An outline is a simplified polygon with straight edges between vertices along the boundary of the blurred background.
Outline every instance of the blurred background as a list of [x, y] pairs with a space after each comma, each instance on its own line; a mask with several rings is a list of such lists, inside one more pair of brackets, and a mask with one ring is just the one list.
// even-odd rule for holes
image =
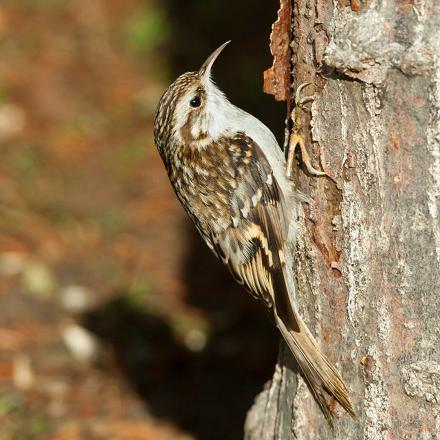
[[263, 120], [281, 140], [286, 107], [262, 93], [262, 72], [272, 64], [268, 46], [271, 24], [275, 20], [279, 1], [169, 0], [1, 0], [0, 9], [0, 440], [19, 439], [186, 439], [241, 439], [246, 411], [265, 382], [272, 376], [279, 340], [264, 309], [235, 284], [229, 274], [211, 255], [187, 220], [172, 191], [153, 142], [152, 125], [156, 105], [164, 89], [182, 72], [197, 69], [212, 50], [228, 39], [233, 40], [214, 66], [214, 77], [233, 102]]

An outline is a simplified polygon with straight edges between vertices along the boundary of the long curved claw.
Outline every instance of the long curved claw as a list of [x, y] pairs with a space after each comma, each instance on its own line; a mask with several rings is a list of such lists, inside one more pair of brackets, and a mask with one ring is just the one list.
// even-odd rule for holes
[[304, 88], [308, 87], [309, 86], [313, 84], [310, 82], [306, 82], [299, 85], [295, 93], [295, 106], [305, 110], [304, 105], [309, 102], [311, 102], [315, 99], [313, 95], [302, 97], [300, 96]]
[[295, 102], [298, 102], [299, 98], [300, 95], [303, 89], [308, 86], [312, 85], [312, 83], [310, 82], [304, 82], [297, 87], [295, 95]]
[[306, 96], [301, 98], [301, 93], [303, 89], [311, 85], [311, 82], [306, 82], [299, 85], [295, 93], [294, 107], [291, 114], [293, 125], [288, 147], [286, 174], [287, 178], [291, 180], [292, 169], [296, 150], [299, 148], [301, 153], [301, 159], [307, 170], [312, 176], [326, 176], [336, 183], [334, 179], [324, 171], [318, 170], [313, 167], [310, 157], [305, 146], [304, 138], [300, 133], [302, 122], [301, 114], [297, 111], [300, 109], [305, 112], [309, 110], [303, 106], [308, 102], [312, 102], [314, 100], [314, 96]]

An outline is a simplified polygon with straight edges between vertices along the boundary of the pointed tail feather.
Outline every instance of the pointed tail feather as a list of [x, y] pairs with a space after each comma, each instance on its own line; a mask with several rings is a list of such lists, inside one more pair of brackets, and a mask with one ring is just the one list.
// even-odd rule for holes
[[330, 395], [334, 397], [351, 416], [355, 417], [355, 413], [349, 398], [347, 389], [339, 373], [320, 350], [315, 340], [305, 324], [296, 312], [295, 315], [300, 331], [288, 330], [279, 316], [275, 312], [275, 317], [277, 325], [284, 339], [294, 356], [314, 396], [330, 426], [333, 428], [332, 415], [328, 406], [326, 396]]

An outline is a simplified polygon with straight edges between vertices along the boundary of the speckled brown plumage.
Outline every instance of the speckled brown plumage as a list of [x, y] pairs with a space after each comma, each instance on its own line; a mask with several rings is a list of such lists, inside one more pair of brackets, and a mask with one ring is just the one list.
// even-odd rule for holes
[[[200, 149], [196, 140], [176, 146], [173, 151], [169, 150], [164, 154], [174, 156], [166, 158], [166, 162], [173, 164], [168, 174], [179, 199], [201, 234], [216, 254], [227, 264], [235, 278], [254, 295], [263, 299], [268, 306], [272, 306], [271, 294], [265, 285], [273, 285], [273, 274], [282, 269], [278, 251], [283, 248], [282, 231], [286, 227], [282, 209], [277, 208], [282, 203], [278, 185], [274, 179], [269, 165], [256, 144], [241, 131], [229, 137], [222, 137]], [[246, 260], [242, 264], [251, 264], [255, 258], [264, 258], [265, 265], [271, 272], [264, 281], [253, 284], [252, 280], [259, 277], [247, 277], [240, 268], [233, 264], [221, 246], [227, 239], [231, 252], [246, 254]], [[246, 228], [254, 231], [245, 237], [241, 232]], [[265, 252], [259, 257], [262, 248]]]
[[308, 383], [327, 420], [331, 423], [331, 414], [325, 399], [326, 392], [334, 396], [348, 412], [354, 414], [346, 389], [338, 372], [320, 351], [318, 345], [300, 317], [294, 305], [294, 286], [286, 285], [285, 243], [287, 239], [290, 219], [286, 216], [287, 209], [286, 190], [282, 191], [279, 183], [283, 176], [274, 172], [275, 161], [283, 163], [284, 159], [281, 152], [270, 148], [278, 148], [272, 134], [261, 122], [231, 104], [209, 78], [210, 66], [220, 50], [216, 50], [198, 72], [192, 72], [181, 75], [167, 90], [161, 98], [156, 115], [154, 129], [155, 142], [162, 158], [175, 193], [208, 246], [226, 264], [236, 280], [273, 311], [274, 321], [295, 356]]

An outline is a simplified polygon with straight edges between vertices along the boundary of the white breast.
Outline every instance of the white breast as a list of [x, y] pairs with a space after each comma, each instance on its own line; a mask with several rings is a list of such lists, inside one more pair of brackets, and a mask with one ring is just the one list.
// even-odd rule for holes
[[222, 92], [210, 80], [207, 90], [208, 92], [207, 111], [209, 138], [216, 139], [228, 133], [244, 132], [256, 142], [262, 150], [272, 168], [275, 177], [282, 190], [286, 201], [290, 199], [292, 192], [292, 182], [286, 178], [286, 161], [283, 153], [270, 129], [255, 117], [241, 109], [230, 103]]

